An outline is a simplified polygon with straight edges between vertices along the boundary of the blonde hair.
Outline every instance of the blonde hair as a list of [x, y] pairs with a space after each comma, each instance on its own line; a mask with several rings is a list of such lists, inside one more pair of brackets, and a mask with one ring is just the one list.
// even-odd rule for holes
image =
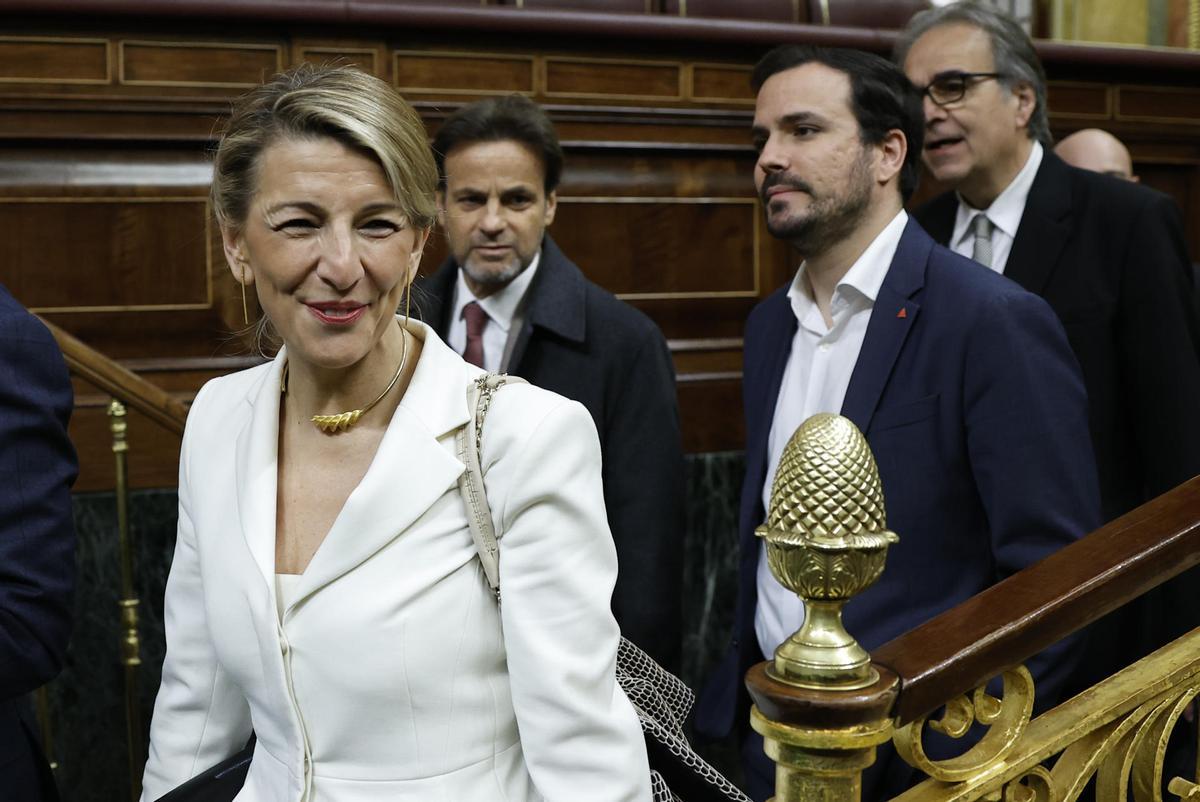
[[257, 171], [262, 151], [281, 139], [329, 137], [355, 149], [370, 153], [378, 161], [410, 226], [423, 229], [431, 227], [436, 219], [435, 194], [438, 176], [423, 123], [412, 107], [389, 84], [354, 67], [301, 65], [272, 78], [236, 101], [215, 154], [210, 199], [219, 224], [236, 231], [244, 224], [251, 200], [257, 188]]

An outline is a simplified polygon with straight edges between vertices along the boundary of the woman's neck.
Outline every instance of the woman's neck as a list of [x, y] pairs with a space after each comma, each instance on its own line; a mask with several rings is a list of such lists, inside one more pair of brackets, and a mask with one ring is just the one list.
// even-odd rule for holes
[[359, 426], [367, 425], [368, 419], [374, 424], [386, 426], [407, 388], [419, 351], [419, 340], [399, 325], [390, 325], [371, 351], [356, 363], [342, 368], [324, 368], [289, 353], [283, 413], [289, 421], [309, 425], [313, 415], [334, 415], [366, 407], [378, 398], [393, 379], [397, 378], [394, 386], [367, 412]]

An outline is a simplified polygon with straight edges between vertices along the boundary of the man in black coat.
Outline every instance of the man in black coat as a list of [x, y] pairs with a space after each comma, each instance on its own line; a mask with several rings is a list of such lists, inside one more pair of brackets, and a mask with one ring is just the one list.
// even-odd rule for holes
[[50, 333], [0, 285], [0, 790], [4, 802], [43, 802], [59, 798], [41, 748], [28, 694], [53, 678], [61, 670], [70, 629], [70, 606], [74, 580], [74, 531], [69, 490], [78, 472], [75, 452], [66, 431], [74, 399], [63, 359]]
[[647, 317], [588, 280], [544, 231], [553, 218], [563, 155], [551, 122], [536, 104], [518, 95], [482, 101], [465, 107], [445, 122], [432, 143], [440, 174], [439, 206], [451, 256], [435, 273], [417, 286], [416, 301], [420, 315], [468, 360], [491, 371], [507, 372], [584, 404], [595, 421], [602, 447], [605, 503], [620, 563], [612, 606], [623, 633], [669, 669], [678, 670], [681, 650], [682, 518], [682, 458], [673, 366], [663, 335]]
[[[1050, 150], [1044, 72], [1028, 35], [1004, 13], [978, 3], [960, 3], [916, 15], [897, 41], [896, 60], [924, 95], [926, 126], [924, 162], [936, 179], [955, 188], [915, 212], [919, 221], [936, 240], [985, 264], [1046, 299], [1062, 321], [1082, 370], [1089, 397], [1089, 422], [1100, 480], [1105, 520], [1111, 520], [1200, 473], [1200, 347], [1189, 262], [1177, 208], [1169, 198], [1144, 186], [1068, 166]], [[1081, 684], [1107, 675], [1200, 624], [1200, 596], [1177, 580], [1102, 622], [1083, 665], [1089, 672]]]

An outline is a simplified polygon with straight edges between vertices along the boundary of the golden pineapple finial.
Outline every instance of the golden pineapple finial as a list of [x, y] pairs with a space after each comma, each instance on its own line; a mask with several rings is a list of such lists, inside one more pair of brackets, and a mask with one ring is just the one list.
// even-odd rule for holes
[[797, 429], [785, 448], [774, 479], [767, 522], [755, 532], [767, 542], [768, 565], [778, 581], [805, 600], [805, 624], [776, 650], [772, 673], [782, 681], [807, 687], [851, 689], [871, 685], [879, 677], [870, 664], [870, 656], [843, 628], [840, 611], [846, 601], [875, 582], [883, 571], [887, 548], [899, 538], [886, 528], [886, 512], [878, 470], [866, 440], [851, 421], [838, 415], [823, 413], [810, 417]]

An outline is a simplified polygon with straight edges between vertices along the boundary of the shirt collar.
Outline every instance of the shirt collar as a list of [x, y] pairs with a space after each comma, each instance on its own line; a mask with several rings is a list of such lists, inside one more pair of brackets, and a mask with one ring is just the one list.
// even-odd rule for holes
[[[873, 304], [886, 277], [908, 220], [908, 214], [902, 208], [889, 224], [883, 229], [863, 252], [839, 282], [835, 290], [832, 302], [834, 317], [851, 300], [850, 295], [856, 294], [867, 301], [869, 306]], [[805, 265], [801, 264], [787, 294], [796, 318], [803, 324], [806, 317], [816, 311], [816, 305], [811, 296], [805, 273]]]
[[477, 299], [466, 284], [461, 265], [457, 272], [452, 322], [461, 319], [463, 309], [470, 301], [477, 301], [487, 314], [490, 322], [496, 324], [503, 332], [508, 332], [518, 308], [531, 283], [540, 261], [540, 249], [530, 264], [506, 285], [494, 293], [483, 299]]
[[1011, 238], [1014, 238], [1022, 217], [1028, 196], [1038, 169], [1043, 159], [1043, 146], [1035, 140], [1030, 154], [1021, 170], [986, 210], [974, 209], [960, 194], [952, 242], [958, 243], [963, 237], [967, 236], [970, 223], [979, 211], [983, 211], [994, 226]]

